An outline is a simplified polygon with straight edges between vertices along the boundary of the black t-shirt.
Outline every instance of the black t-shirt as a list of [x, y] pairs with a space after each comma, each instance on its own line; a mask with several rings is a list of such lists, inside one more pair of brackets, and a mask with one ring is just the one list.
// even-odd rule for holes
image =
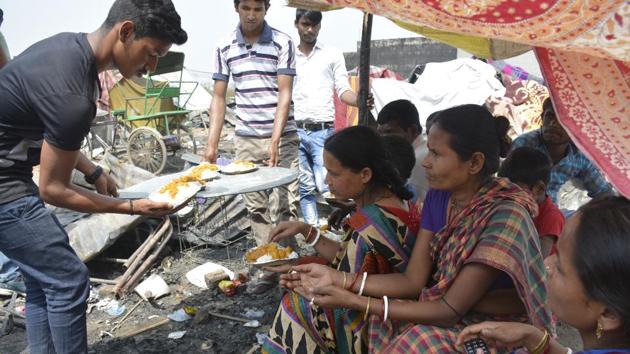
[[39, 193], [32, 179], [32, 167], [39, 164], [43, 139], [55, 147], [70, 151], [78, 150], [89, 129], [96, 112], [96, 100], [100, 90], [95, 57], [87, 39], [87, 35], [82, 33], [61, 33], [34, 44], [0, 70], [0, 204], [9, 202], [24, 196]]

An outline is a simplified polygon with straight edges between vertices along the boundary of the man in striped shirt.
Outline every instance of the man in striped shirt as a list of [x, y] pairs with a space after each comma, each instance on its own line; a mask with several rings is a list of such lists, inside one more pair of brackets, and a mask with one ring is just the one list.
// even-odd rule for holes
[[[270, 0], [234, 0], [234, 4], [240, 20], [238, 27], [220, 42], [214, 53], [215, 66], [213, 74], [214, 84], [214, 94], [210, 109], [211, 124], [205, 160], [213, 163], [217, 158], [218, 144], [225, 117], [226, 95], [229, 77], [232, 76], [235, 86], [236, 116], [237, 118], [234, 142], [237, 159], [294, 169], [298, 170], [298, 158], [297, 151], [299, 142], [291, 105], [291, 98], [293, 79], [295, 75], [295, 48], [292, 39], [287, 35], [269, 26], [264, 19]], [[244, 198], [251, 217], [252, 232], [258, 245], [264, 244], [273, 224], [284, 220], [295, 219], [297, 215], [297, 181], [287, 186], [276, 188], [272, 193], [262, 192], [245, 194]]]

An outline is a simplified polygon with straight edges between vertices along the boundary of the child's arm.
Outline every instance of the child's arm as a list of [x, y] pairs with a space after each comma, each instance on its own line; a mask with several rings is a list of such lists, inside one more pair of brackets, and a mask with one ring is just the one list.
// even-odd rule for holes
[[549, 234], [550, 235], [544, 235], [540, 237], [541, 245], [541, 249], [543, 257], [544, 258], [548, 257], [550, 254], [553, 246], [556, 242], [557, 240], [557, 236]]

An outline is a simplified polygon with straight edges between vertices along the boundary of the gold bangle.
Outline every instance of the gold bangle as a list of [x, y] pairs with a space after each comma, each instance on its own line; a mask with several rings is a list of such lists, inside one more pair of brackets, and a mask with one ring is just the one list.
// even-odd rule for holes
[[369, 315], [369, 311], [370, 307], [371, 297], [368, 297], [368, 301], [365, 313], [363, 319], [365, 321], [366, 321]]
[[531, 352], [531, 354], [542, 354], [549, 343], [550, 337], [549, 333], [545, 328], [543, 336], [538, 344]]
[[343, 285], [342, 287], [345, 291], [346, 289], [347, 276], [346, 272], [342, 272], [343, 274]]

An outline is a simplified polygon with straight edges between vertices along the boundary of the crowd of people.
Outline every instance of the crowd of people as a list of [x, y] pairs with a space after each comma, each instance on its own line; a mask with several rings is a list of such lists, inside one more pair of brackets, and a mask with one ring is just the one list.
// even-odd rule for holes
[[[423, 128], [416, 107], [406, 99], [394, 100], [379, 110], [375, 129], [363, 125], [335, 131], [333, 94], [348, 105], [359, 106], [359, 96], [350, 88], [342, 52], [318, 42], [322, 13], [298, 9], [294, 20], [299, 42], [265, 22], [270, 0], [233, 0], [240, 22], [213, 50], [214, 95], [209, 109], [211, 121], [204, 161], [215, 162], [220, 155], [219, 142], [225, 119], [229, 79], [235, 84], [235, 159], [299, 170], [299, 180], [273, 191], [245, 194], [244, 199], [251, 218], [252, 234], [258, 246], [271, 241], [295, 247], [297, 234], [316, 251], [293, 264], [264, 268], [247, 287], [256, 293], [280, 286], [286, 288], [261, 351], [265, 353], [462, 353], [471, 341], [495, 354], [524, 349], [531, 353], [572, 353], [554, 338], [557, 320], [579, 329], [585, 353], [630, 353], [630, 201], [616, 194], [596, 167], [579, 151], [558, 121], [550, 98], [543, 103], [542, 127], [510, 141], [508, 120], [494, 116], [482, 105], [466, 104], [431, 113]], [[115, 0], [104, 23], [90, 34], [64, 33], [38, 42], [0, 69], [0, 266], [20, 267], [26, 286], [27, 333], [30, 353], [87, 353], [86, 307], [89, 285], [87, 270], [68, 243], [67, 233], [43, 203], [90, 213], [107, 212], [161, 216], [173, 213], [173, 205], [145, 200], [120, 200], [113, 179], [78, 151], [96, 111], [95, 101], [101, 89], [97, 73], [115, 68], [126, 78], [150, 72], [173, 44], [184, 44], [188, 37], [171, 0]], [[586, 189], [593, 199], [575, 212], [557, 208], [558, 190], [570, 179]], [[320, 196], [334, 197], [338, 207], [329, 217], [328, 224], [344, 234], [339, 242], [322, 235], [317, 205]], [[71, 184], [72, 170], [81, 171], [96, 193]], [[39, 187], [31, 180], [34, 165], [40, 165]], [[56, 74], [43, 76], [38, 67]]]

